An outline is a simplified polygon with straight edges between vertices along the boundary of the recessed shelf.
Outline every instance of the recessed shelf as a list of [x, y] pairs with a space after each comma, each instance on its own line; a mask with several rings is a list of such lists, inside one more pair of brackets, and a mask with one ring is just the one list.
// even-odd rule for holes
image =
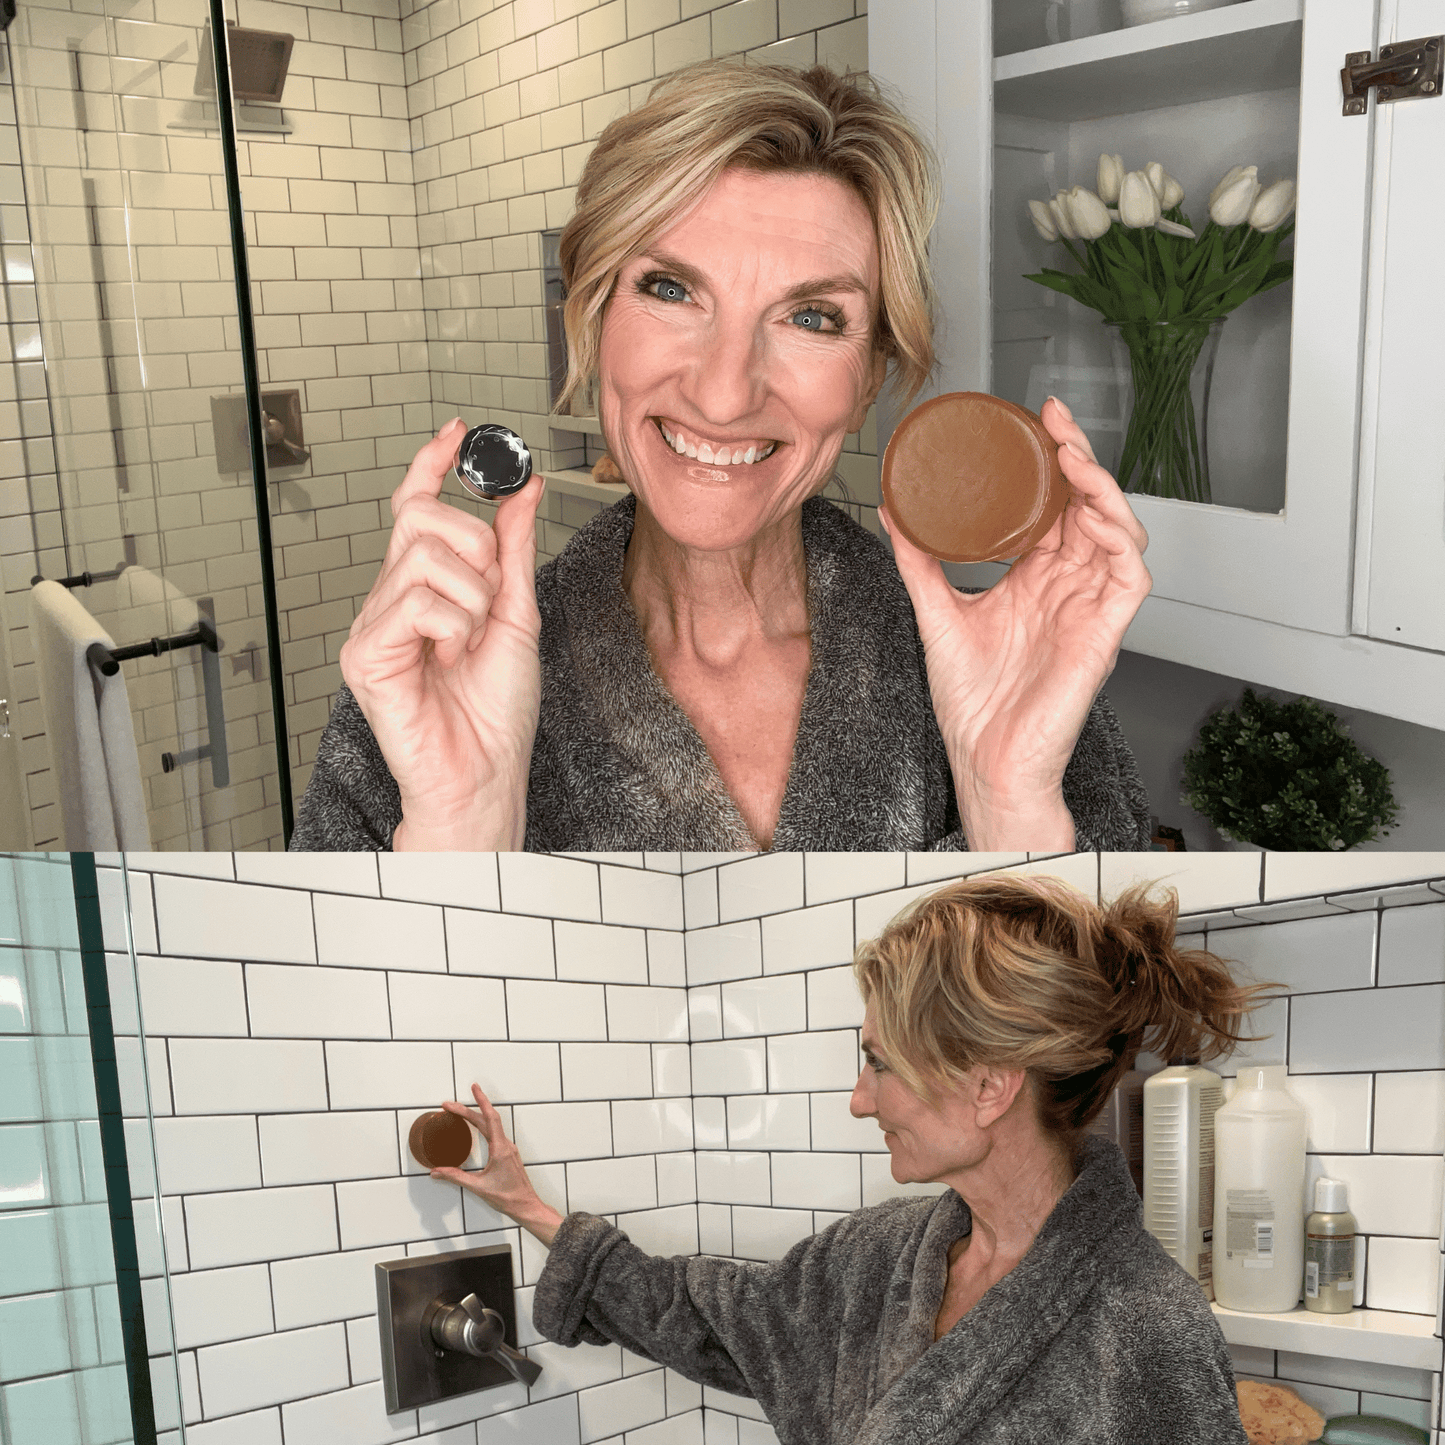
[[1307, 1311], [1301, 1306], [1287, 1313], [1259, 1314], [1227, 1310], [1216, 1303], [1210, 1306], [1228, 1343], [1438, 1372], [1442, 1366], [1442, 1342], [1435, 1334], [1435, 1319], [1431, 1316], [1359, 1308], [1342, 1315], [1325, 1315]]
[[611, 504], [630, 494], [630, 489], [624, 485], [599, 483], [592, 479], [590, 470], [572, 470], [552, 471], [545, 473], [548, 487], [568, 494]]
[[559, 416], [549, 415], [548, 424], [551, 429], [579, 433], [594, 436], [602, 436], [602, 431], [599, 419], [594, 416]]
[[1243, 0], [1216, 10], [1183, 16], [998, 57], [994, 64], [994, 101], [997, 112], [1065, 123], [1299, 85], [1303, 0]]

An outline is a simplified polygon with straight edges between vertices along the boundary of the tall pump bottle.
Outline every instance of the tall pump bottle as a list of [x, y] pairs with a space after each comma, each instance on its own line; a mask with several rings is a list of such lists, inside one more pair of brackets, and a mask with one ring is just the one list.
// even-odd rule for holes
[[1143, 1088], [1144, 1148], [1144, 1224], [1172, 1258], [1201, 1283], [1207, 1297], [1213, 1299], [1211, 1240], [1212, 1236], [1215, 1163], [1214, 1118], [1223, 1101], [1222, 1082], [1217, 1074], [1200, 1066], [1197, 1058], [1177, 1058], [1164, 1069], [1148, 1077]]
[[1285, 1065], [1248, 1066], [1239, 1072], [1234, 1094], [1215, 1116], [1217, 1171], [1214, 1212], [1213, 1267], [1216, 1300], [1228, 1309], [1269, 1313], [1290, 1311], [1299, 1303], [1304, 1263], [1306, 1112], [1287, 1090]]
[[1143, 1159], [1144, 1155], [1143, 1092], [1146, 1075], [1137, 1069], [1129, 1069], [1106, 1099], [1105, 1105], [1088, 1127], [1087, 1133], [1108, 1139], [1119, 1147], [1124, 1154], [1130, 1174], [1139, 1193], [1143, 1194]]

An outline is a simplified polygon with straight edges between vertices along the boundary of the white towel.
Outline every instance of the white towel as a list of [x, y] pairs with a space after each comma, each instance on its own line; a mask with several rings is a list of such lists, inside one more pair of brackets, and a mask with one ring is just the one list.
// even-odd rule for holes
[[[196, 627], [200, 614], [197, 602], [161, 575], [139, 565], [124, 566], [116, 580], [115, 606], [116, 624], [132, 642], [186, 633]], [[172, 693], [175, 710], [175, 752], [200, 746], [210, 740], [205, 723], [203, 686], [199, 648], [189, 648], [170, 653]], [[203, 774], [209, 786], [209, 770]]]
[[30, 590], [30, 625], [51, 752], [58, 779], [64, 827], [63, 845], [69, 850], [150, 849], [150, 837], [133, 724], [122, 667], [113, 677], [102, 677], [87, 664], [86, 649], [96, 641], [112, 648], [116, 645], [75, 596], [55, 581], [41, 581]]

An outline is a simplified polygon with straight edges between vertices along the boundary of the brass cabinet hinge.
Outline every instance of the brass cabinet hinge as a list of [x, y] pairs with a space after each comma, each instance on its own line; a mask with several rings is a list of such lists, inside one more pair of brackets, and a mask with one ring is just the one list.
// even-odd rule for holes
[[1370, 51], [1348, 53], [1341, 74], [1344, 98], [1343, 116], [1365, 115], [1369, 86], [1376, 86], [1377, 102], [1388, 102], [1417, 97], [1437, 97], [1441, 94], [1442, 58], [1445, 54], [1445, 36], [1433, 36], [1381, 46], [1379, 62], [1372, 62]]

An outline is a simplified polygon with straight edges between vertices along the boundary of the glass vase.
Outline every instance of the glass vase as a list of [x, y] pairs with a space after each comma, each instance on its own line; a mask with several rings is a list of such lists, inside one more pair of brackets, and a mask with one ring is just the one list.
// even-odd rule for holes
[[1225, 318], [1208, 321], [1105, 323], [1111, 335], [1126, 427], [1116, 478], [1123, 491], [1204, 503], [1211, 502], [1207, 452], [1208, 407], [1214, 362]]

